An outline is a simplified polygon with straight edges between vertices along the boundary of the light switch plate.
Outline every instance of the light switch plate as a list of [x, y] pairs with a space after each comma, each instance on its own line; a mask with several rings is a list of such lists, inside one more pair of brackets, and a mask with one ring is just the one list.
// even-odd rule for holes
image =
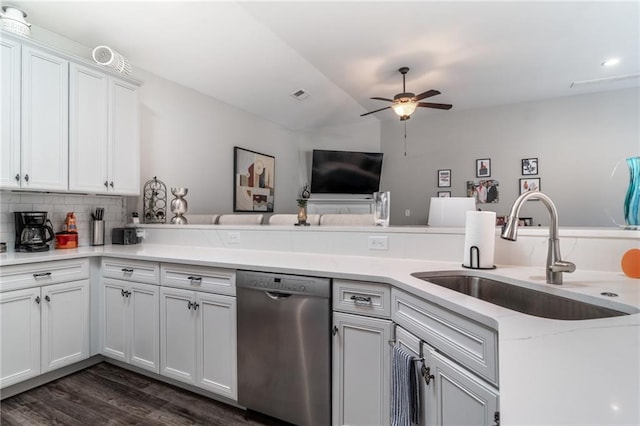
[[369, 250], [388, 250], [388, 237], [386, 236], [369, 236], [368, 241], [368, 246]]

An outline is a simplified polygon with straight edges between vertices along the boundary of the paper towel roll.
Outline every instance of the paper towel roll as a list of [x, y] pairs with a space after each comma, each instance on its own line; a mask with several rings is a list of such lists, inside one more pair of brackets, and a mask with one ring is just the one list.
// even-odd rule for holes
[[476, 269], [480, 268], [484, 269], [493, 268], [494, 264], [495, 235], [496, 223], [496, 212], [474, 211], [469, 211], [466, 213], [465, 232], [464, 255], [463, 266]]

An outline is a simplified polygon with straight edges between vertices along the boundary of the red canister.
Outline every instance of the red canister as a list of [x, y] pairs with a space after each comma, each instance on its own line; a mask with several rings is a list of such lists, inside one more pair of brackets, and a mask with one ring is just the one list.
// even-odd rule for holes
[[78, 234], [74, 232], [60, 232], [55, 234], [56, 242], [55, 249], [65, 249], [74, 248], [78, 247]]

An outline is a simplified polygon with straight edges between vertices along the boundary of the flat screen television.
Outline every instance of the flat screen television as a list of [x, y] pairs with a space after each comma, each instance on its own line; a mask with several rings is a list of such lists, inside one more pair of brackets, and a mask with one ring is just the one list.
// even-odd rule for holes
[[378, 191], [381, 177], [383, 153], [375, 153], [323, 150], [313, 150], [310, 193], [337, 194], [371, 194]]

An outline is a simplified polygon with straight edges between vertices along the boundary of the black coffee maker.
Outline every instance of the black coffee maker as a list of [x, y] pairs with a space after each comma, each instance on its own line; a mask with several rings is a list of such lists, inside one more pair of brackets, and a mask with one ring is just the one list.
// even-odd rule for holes
[[49, 251], [49, 246], [47, 243], [53, 240], [54, 234], [51, 221], [47, 219], [47, 212], [14, 212], [15, 220], [15, 252], [32, 252]]

